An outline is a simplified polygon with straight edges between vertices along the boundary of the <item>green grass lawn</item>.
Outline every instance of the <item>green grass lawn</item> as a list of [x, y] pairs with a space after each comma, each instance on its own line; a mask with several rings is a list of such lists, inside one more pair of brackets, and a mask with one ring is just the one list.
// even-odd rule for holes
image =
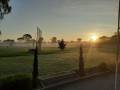
[[[42, 76], [50, 76], [54, 74], [61, 73], [63, 73], [67, 71], [71, 71], [75, 69], [78, 69], [78, 64], [79, 52], [79, 48], [75, 47], [73, 48], [67, 48], [63, 51], [62, 51], [57, 48], [42, 48], [42, 52], [40, 56], [39, 54], [39, 74]], [[0, 76], [9, 75], [19, 73], [32, 73], [33, 55], [29, 53], [28, 52], [28, 48], [17, 48], [13, 47], [9, 48], [4, 47], [0, 47]], [[84, 54], [85, 68], [88, 68], [96, 66], [103, 62], [106, 62], [108, 64], [114, 63], [115, 57], [115, 53], [112, 49], [114, 48], [103, 47], [99, 48], [92, 47], [90, 48], [84, 48]], [[111, 53], [110, 51], [111, 48]]]

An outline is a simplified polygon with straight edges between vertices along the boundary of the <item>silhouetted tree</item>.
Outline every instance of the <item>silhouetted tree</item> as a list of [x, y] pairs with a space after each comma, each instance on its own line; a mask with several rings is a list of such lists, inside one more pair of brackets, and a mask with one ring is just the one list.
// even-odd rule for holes
[[74, 43], [76, 41], [71, 40], [70, 43]]
[[13, 45], [15, 42], [15, 40], [9, 39], [5, 40], [3, 42], [8, 44], [9, 46], [13, 46]]
[[57, 38], [56, 37], [52, 37], [51, 42], [52, 43], [56, 43], [57, 42]]
[[106, 36], [102, 36], [98, 38], [101, 40], [106, 40], [110, 39], [110, 38]]
[[[115, 33], [115, 34], [110, 37], [112, 41], [113, 40], [117, 40], [118, 36], [116, 32]], [[119, 38], [120, 38], [120, 37], [119, 36]]]
[[20, 37], [16, 39], [21, 42], [22, 41], [25, 39], [23, 37]]
[[77, 38], [77, 42], [81, 42], [83, 40], [81, 38]]
[[98, 41], [97, 44], [99, 46], [110, 45], [108, 46], [115, 45], [116, 45], [117, 39], [118, 37], [116, 32], [115, 34], [109, 37], [105, 36], [101, 36]]
[[23, 37], [25, 41], [28, 41], [32, 39], [32, 36], [29, 34], [24, 34]]
[[59, 46], [60, 49], [63, 50], [65, 49], [66, 45], [63, 39], [62, 40], [58, 42]]
[[11, 0], [0, 0], [0, 19], [3, 19], [5, 14], [7, 14], [11, 12], [11, 6], [9, 5], [9, 1]]

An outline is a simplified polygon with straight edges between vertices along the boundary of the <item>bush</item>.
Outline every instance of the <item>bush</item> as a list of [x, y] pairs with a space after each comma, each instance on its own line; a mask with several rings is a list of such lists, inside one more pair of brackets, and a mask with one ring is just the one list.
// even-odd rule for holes
[[32, 85], [32, 81], [31, 83], [32, 79], [31, 81], [31, 76], [26, 74], [18, 74], [20, 75], [16, 75], [4, 77], [0, 78], [0, 90], [32, 90], [32, 86], [31, 88]]
[[62, 50], [64, 50], [66, 46], [66, 45], [63, 39], [62, 40], [58, 42], [59, 48]]
[[108, 70], [108, 65], [105, 63], [103, 62], [99, 64], [98, 67], [97, 67], [99, 72], [104, 72]]

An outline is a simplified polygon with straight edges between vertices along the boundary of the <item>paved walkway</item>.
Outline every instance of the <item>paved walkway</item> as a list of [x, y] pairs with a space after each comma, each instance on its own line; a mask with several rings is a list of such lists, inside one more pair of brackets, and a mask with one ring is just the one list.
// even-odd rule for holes
[[[114, 90], [114, 74], [109, 74], [111, 75], [105, 75], [94, 78], [84, 80], [70, 84], [63, 86], [62, 86], [55, 90]], [[119, 75], [118, 85], [118, 89], [116, 90], [120, 90], [120, 77]]]

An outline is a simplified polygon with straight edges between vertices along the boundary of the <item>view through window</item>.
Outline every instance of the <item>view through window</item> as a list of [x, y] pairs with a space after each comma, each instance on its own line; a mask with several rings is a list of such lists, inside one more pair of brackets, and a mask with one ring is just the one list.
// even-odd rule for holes
[[0, 90], [120, 90], [120, 78], [119, 71], [120, 73], [119, 57], [120, 49], [119, 15], [120, 11], [119, 6], [119, 0], [0, 0]]

